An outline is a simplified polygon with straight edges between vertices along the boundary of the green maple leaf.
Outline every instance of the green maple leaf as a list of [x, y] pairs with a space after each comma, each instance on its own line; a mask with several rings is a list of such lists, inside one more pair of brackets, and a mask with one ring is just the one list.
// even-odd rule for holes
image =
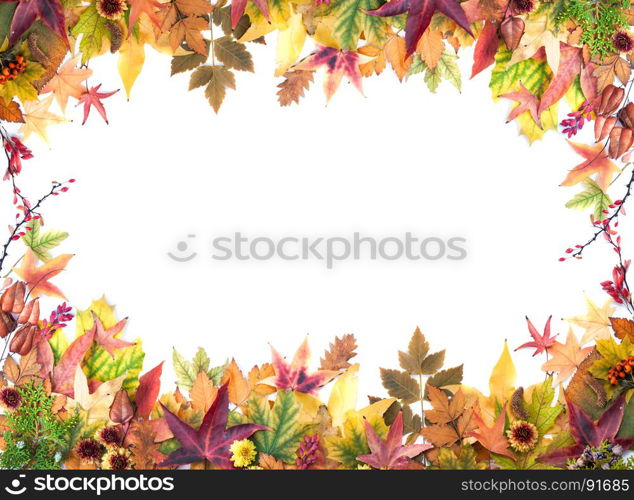
[[333, 15], [336, 19], [334, 29], [334, 34], [342, 49], [353, 50], [357, 49], [359, 38], [363, 32], [366, 42], [381, 49], [387, 40], [387, 24], [384, 18], [368, 15], [366, 12], [379, 8], [382, 2], [378, 0], [339, 0], [333, 3], [329, 13]]
[[594, 180], [589, 178], [583, 181], [584, 191], [576, 194], [571, 200], [566, 203], [567, 208], [582, 210], [588, 208], [593, 207], [594, 211], [593, 211], [595, 219], [602, 220], [604, 217], [603, 211], [608, 209], [613, 200], [609, 197]]
[[109, 37], [109, 32], [106, 26], [107, 19], [99, 14], [94, 3], [93, 3], [81, 14], [76, 24], [72, 29], [73, 36], [77, 37], [81, 37], [79, 49], [82, 54], [82, 63], [86, 63], [90, 58], [101, 50], [104, 38]]
[[551, 406], [555, 396], [555, 391], [552, 382], [552, 377], [548, 377], [543, 383], [535, 388], [532, 393], [531, 401], [525, 406], [529, 416], [528, 421], [537, 427], [540, 437], [543, 437], [553, 426], [557, 418], [563, 410], [563, 406], [559, 404]]
[[486, 464], [480, 463], [476, 461], [477, 455], [472, 446], [465, 445], [460, 450], [460, 454], [458, 457], [452, 449], [445, 448], [441, 448], [438, 457], [439, 469], [458, 470], [482, 470], [487, 468]]
[[44, 262], [48, 262], [52, 257], [49, 252], [57, 246], [68, 237], [68, 233], [60, 231], [48, 231], [44, 233], [41, 233], [41, 221], [34, 219], [30, 224], [31, 230], [26, 232], [22, 239], [26, 246], [30, 248], [35, 253], [38, 258]]
[[259, 453], [265, 453], [287, 463], [294, 462], [301, 438], [305, 432], [305, 427], [299, 423], [300, 407], [293, 392], [279, 391], [272, 409], [267, 398], [254, 394], [248, 402], [249, 416], [246, 422], [264, 425], [272, 430], [260, 431], [256, 432], [251, 438], [254, 442]]
[[[333, 459], [340, 463], [342, 468], [347, 469], [356, 469], [362, 463], [357, 460], [357, 457], [369, 454], [371, 451], [367, 442], [366, 432], [363, 418], [359, 415], [351, 414], [345, 421], [341, 431], [341, 435], [327, 437], [325, 440], [329, 458]], [[380, 438], [385, 440], [388, 430], [382, 417], [373, 417], [368, 420], [370, 424]]]
[[188, 391], [192, 389], [194, 383], [200, 371], [205, 372], [214, 385], [219, 386], [228, 362], [218, 366], [210, 368], [210, 359], [203, 347], [199, 347], [192, 361], [187, 361], [174, 347], [173, 352], [173, 365], [177, 380], [177, 385], [183, 389]]

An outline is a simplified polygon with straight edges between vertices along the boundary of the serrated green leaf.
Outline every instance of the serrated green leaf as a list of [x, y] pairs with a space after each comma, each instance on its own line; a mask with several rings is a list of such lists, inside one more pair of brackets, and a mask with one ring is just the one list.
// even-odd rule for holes
[[486, 464], [477, 462], [477, 455], [472, 446], [465, 445], [460, 448], [460, 455], [457, 456], [453, 449], [445, 448], [440, 449], [438, 456], [439, 469], [458, 470], [483, 470], [487, 468]]
[[132, 398], [139, 383], [138, 378], [143, 366], [145, 354], [142, 349], [142, 340], [137, 338], [134, 345], [116, 351], [114, 358], [100, 346], [95, 343], [88, 351], [82, 365], [87, 378], [90, 380], [96, 380], [105, 382], [126, 374], [122, 387]]
[[191, 362], [186, 360], [174, 347], [173, 349], [173, 366], [177, 381], [178, 386], [188, 391], [192, 389], [195, 380], [197, 376], [198, 372], [195, 372], [194, 368]]
[[563, 410], [563, 406], [559, 404], [551, 406], [555, 396], [555, 390], [552, 384], [552, 377], [548, 377], [544, 382], [533, 390], [531, 400], [526, 406], [529, 417], [528, 421], [536, 427], [541, 438], [551, 429], [554, 424], [556, 419]]
[[435, 69], [442, 77], [450, 82], [459, 90], [461, 90], [461, 74], [457, 62], [458, 56], [452, 52], [444, 51], [441, 56]]
[[427, 68], [424, 75], [424, 81], [431, 92], [435, 93], [442, 79], [439, 71], [436, 67], [434, 70]]
[[[364, 420], [360, 415], [351, 414], [344, 423], [341, 435], [328, 437], [325, 440], [328, 453], [328, 457], [340, 463], [342, 468], [349, 469], [355, 469], [362, 463], [356, 460], [358, 456], [371, 453], [367, 441]], [[382, 418], [370, 418], [368, 421], [378, 435], [383, 439], [387, 436], [388, 429]]]
[[92, 56], [100, 52], [103, 45], [103, 41], [109, 34], [106, 25], [107, 20], [99, 14], [94, 3], [93, 3], [81, 14], [76, 24], [72, 29], [72, 35], [78, 38], [81, 37], [79, 45], [79, 49], [82, 55], [82, 63], [86, 63]]
[[581, 192], [576, 194], [571, 200], [566, 203], [567, 208], [582, 210], [590, 207], [594, 208], [594, 218], [601, 220], [604, 216], [603, 211], [608, 209], [612, 201], [608, 194], [604, 192], [598, 184], [593, 180], [589, 178], [583, 181], [583, 185], [586, 189]]
[[359, 42], [359, 38], [363, 32], [367, 42], [375, 47], [382, 48], [387, 40], [387, 24], [385, 18], [368, 15], [366, 12], [377, 9], [382, 3], [378, 0], [339, 0], [334, 3], [330, 11], [335, 18], [334, 34], [341, 48], [345, 50], [356, 50]]
[[60, 231], [48, 231], [43, 234], [40, 233], [41, 223], [35, 219], [30, 224], [31, 230], [26, 232], [22, 239], [26, 246], [30, 248], [35, 253], [38, 258], [44, 262], [49, 261], [52, 257], [49, 252], [51, 250], [57, 246], [68, 237], [68, 233]]
[[292, 392], [279, 391], [274, 405], [271, 409], [267, 398], [259, 396], [254, 394], [249, 401], [249, 422], [264, 425], [272, 430], [256, 432], [252, 438], [259, 453], [264, 453], [272, 456], [287, 463], [294, 462], [301, 438], [304, 433], [304, 427], [299, 423], [300, 411], [300, 406]]
[[193, 359], [192, 364], [193, 369], [196, 377], [201, 371], [206, 372], [209, 370], [210, 363], [210, 359], [206, 352], [204, 348], [199, 347]]

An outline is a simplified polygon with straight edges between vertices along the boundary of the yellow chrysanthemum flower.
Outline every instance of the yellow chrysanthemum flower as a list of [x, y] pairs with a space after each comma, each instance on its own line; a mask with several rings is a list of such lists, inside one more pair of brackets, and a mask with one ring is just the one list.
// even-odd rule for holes
[[105, 470], [122, 470], [131, 469], [134, 465], [130, 451], [124, 448], [113, 448], [102, 457], [101, 468]]
[[233, 463], [235, 467], [247, 467], [253, 462], [256, 456], [256, 448], [253, 442], [247, 439], [235, 441], [231, 444], [230, 449], [232, 455], [230, 459]]

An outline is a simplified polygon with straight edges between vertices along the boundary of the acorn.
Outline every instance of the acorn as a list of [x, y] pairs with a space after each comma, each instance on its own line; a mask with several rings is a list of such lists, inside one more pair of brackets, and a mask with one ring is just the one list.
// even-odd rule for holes
[[25, 306], [24, 297], [26, 288], [24, 282], [18, 281], [6, 290], [4, 292], [0, 298], [0, 310], [3, 312], [10, 312], [14, 314], [20, 314]]
[[0, 338], [5, 338], [8, 334], [14, 330], [17, 324], [15, 320], [11, 314], [6, 312], [0, 312]]
[[634, 143], [634, 134], [632, 129], [615, 126], [610, 132], [609, 136], [610, 140], [608, 154], [610, 158], [616, 159], [622, 156]]
[[597, 109], [597, 115], [610, 115], [616, 111], [624, 98], [624, 89], [620, 87], [610, 84], [602, 92], [600, 103]]
[[39, 331], [38, 327], [35, 325], [26, 324], [16, 331], [12, 339], [9, 347], [10, 351], [23, 356], [29, 353], [33, 347], [36, 335]]
[[594, 129], [595, 135], [595, 141], [599, 142], [604, 140], [615, 126], [617, 118], [613, 116], [609, 116], [607, 117], [602, 115], [596, 117]]

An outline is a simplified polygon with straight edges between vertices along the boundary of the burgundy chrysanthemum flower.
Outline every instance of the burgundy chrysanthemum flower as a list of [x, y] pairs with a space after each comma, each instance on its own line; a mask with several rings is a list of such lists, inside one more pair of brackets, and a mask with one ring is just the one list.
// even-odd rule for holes
[[512, 0], [511, 5], [512, 9], [515, 14], [523, 14], [531, 12], [534, 8], [534, 4], [533, 0]]
[[122, 439], [122, 435], [121, 428], [117, 426], [108, 426], [101, 429], [97, 434], [97, 439], [102, 443], [107, 446], [115, 445], [118, 446], [121, 444]]
[[111, 20], [115, 20], [119, 19], [123, 16], [124, 12], [127, 8], [126, 2], [123, 0], [97, 0], [96, 4], [96, 8], [99, 14], [104, 17]]
[[623, 31], [618, 31], [613, 37], [612, 41], [613, 45], [618, 52], [625, 53], [632, 51], [634, 48], [634, 41], [630, 33]]
[[78, 456], [83, 460], [97, 460], [101, 458], [105, 451], [104, 446], [100, 443], [93, 439], [84, 439], [78, 443], [75, 449]]
[[507, 436], [511, 447], [518, 452], [523, 453], [530, 451], [537, 444], [538, 436], [537, 428], [532, 424], [522, 420], [512, 422], [511, 426], [507, 432]]
[[21, 395], [16, 389], [12, 388], [4, 388], [0, 393], [0, 404], [9, 410], [13, 410], [17, 409], [20, 405], [22, 401]]
[[114, 449], [110, 451], [103, 457], [101, 467], [102, 465], [102, 469], [111, 470], [122, 470], [131, 469], [133, 465], [130, 452], [122, 447], [118, 449]]

